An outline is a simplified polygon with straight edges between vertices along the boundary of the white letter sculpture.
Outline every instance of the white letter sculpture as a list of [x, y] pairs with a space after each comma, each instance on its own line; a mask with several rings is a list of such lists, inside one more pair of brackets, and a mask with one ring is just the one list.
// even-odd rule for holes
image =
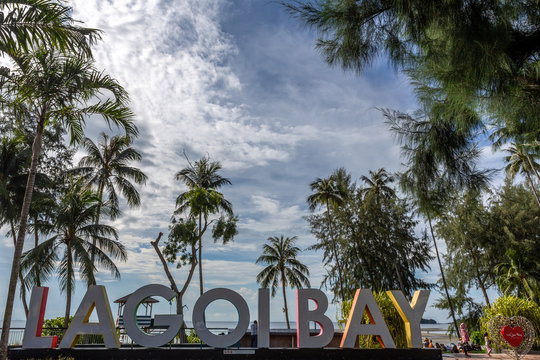
[[[329, 344], [333, 337], [334, 333], [334, 327], [332, 321], [324, 314], [328, 307], [328, 300], [326, 296], [321, 290], [315, 289], [297, 289], [297, 348], [320, 348]], [[309, 322], [313, 321], [320, 325], [321, 330], [318, 335], [310, 337]], [[316, 304], [316, 308], [310, 312], [309, 308], [309, 301], [311, 298]]]
[[34, 287], [31, 294], [31, 298], [29, 308], [22, 346], [23, 349], [54, 348], [55, 349], [58, 338], [57, 336], [49, 337], [42, 337], [41, 335], [49, 287]]
[[140, 345], [148, 347], [158, 347], [167, 343], [173, 339], [178, 334], [183, 322], [183, 317], [180, 315], [155, 315], [154, 320], [154, 325], [163, 326], [168, 326], [167, 330], [158, 335], [149, 335], [143, 332], [137, 324], [136, 315], [139, 305], [147, 298], [153, 296], [160, 296], [169, 301], [175, 297], [176, 293], [166, 286], [157, 284], [151, 284], [140, 288], [128, 297], [124, 310], [124, 325], [127, 333], [134, 342]]
[[[89, 287], [78, 308], [71, 323], [64, 336], [60, 344], [60, 348], [70, 348], [74, 346], [79, 336], [85, 334], [98, 334], [103, 336], [106, 348], [117, 348], [121, 346], [115, 328], [113, 317], [111, 311], [107, 294], [104, 286], [94, 285]], [[95, 307], [99, 321], [96, 323], [91, 323], [88, 321]]]
[[[355, 346], [355, 342], [359, 335], [376, 335], [379, 342], [383, 348], [395, 348], [395, 345], [373, 295], [370, 289], [357, 289], [353, 302], [342, 339], [340, 347], [347, 347], [351, 348]], [[371, 324], [362, 324], [363, 312], [366, 311]]]
[[421, 348], [422, 346], [421, 331], [420, 322], [426, 307], [430, 292], [429, 290], [420, 290], [415, 292], [410, 305], [404, 295], [401, 291], [386, 291], [403, 320], [405, 324], [407, 342], [408, 348]]
[[[225, 348], [233, 345], [239, 341], [244, 335], [249, 325], [250, 318], [248, 305], [244, 299], [237, 292], [224, 288], [217, 288], [208, 291], [201, 296], [196, 302], [193, 310], [192, 319], [196, 334], [200, 338], [202, 342], [217, 348]], [[231, 302], [237, 310], [238, 314], [238, 323], [236, 327], [231, 333], [224, 335], [216, 335], [209, 331], [204, 320], [204, 312], [208, 305], [214, 301], [219, 299]]]

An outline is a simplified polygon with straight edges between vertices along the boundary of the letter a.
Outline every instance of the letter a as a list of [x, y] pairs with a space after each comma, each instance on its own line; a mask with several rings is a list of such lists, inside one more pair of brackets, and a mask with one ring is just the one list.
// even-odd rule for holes
[[[115, 328], [114, 322], [109, 303], [105, 287], [100, 285], [94, 285], [89, 287], [78, 308], [70, 325], [65, 334], [60, 344], [60, 348], [70, 348], [74, 346], [79, 336], [83, 334], [99, 334], [103, 336], [106, 348], [117, 348], [121, 346]], [[98, 323], [90, 323], [88, 321], [95, 307], [99, 321]]]
[[[381, 312], [370, 289], [357, 289], [347, 322], [340, 346], [341, 348], [346, 347], [351, 348], [355, 346], [355, 342], [359, 335], [375, 335], [383, 348], [395, 348], [395, 345], [384, 320]], [[364, 311], [367, 313], [370, 324], [362, 324], [362, 320]]]

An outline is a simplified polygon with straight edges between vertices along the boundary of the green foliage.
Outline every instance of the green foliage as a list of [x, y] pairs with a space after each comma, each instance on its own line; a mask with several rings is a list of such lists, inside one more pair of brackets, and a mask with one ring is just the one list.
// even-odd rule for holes
[[416, 236], [415, 229], [417, 222], [413, 217], [410, 206], [405, 200], [399, 199], [389, 184], [390, 176], [382, 169], [376, 172], [371, 172], [370, 178], [364, 176], [365, 188], [349, 182], [341, 185], [347, 192], [345, 199], [340, 205], [331, 207], [332, 216], [328, 216], [328, 212], [307, 216], [312, 233], [317, 239], [317, 243], [308, 248], [323, 251], [324, 262], [327, 267], [327, 274], [323, 283], [335, 293], [334, 301], [339, 297], [339, 280], [334, 259], [334, 244], [329, 236], [331, 225], [336, 239], [336, 252], [343, 263], [343, 286], [346, 299], [352, 299], [357, 288], [370, 288], [375, 290], [390, 289], [399, 289], [408, 295], [415, 290], [433, 286], [417, 277], [417, 271], [426, 271], [431, 258], [430, 247], [426, 234], [420, 237]]
[[[386, 292], [382, 291], [376, 292], [374, 290], [373, 294], [387, 326], [397, 348], [407, 348], [405, 325], [401, 317]], [[346, 324], [352, 305], [352, 300], [347, 300], [341, 304], [341, 312], [338, 321], [339, 326], [342, 327]], [[359, 348], [375, 348], [380, 346], [375, 336], [359, 336]], [[369, 324], [369, 318], [365, 312], [363, 315], [362, 323]]]
[[191, 344], [200, 344], [201, 342], [200, 338], [198, 337], [193, 329], [190, 329], [190, 332], [187, 337], [187, 342]]
[[471, 340], [471, 344], [485, 345], [485, 340], [484, 335], [485, 334], [480, 331], [473, 331], [470, 336]]
[[232, 216], [224, 217], [226, 216], [221, 216], [215, 224], [213, 228], [212, 235], [214, 239], [214, 243], [221, 239], [223, 244], [225, 244], [233, 240], [234, 236], [238, 234], [237, 227], [238, 217]]
[[[58, 318], [46, 319], [44, 320], [43, 325], [42, 336], [58, 336], [58, 342], [60, 342], [63, 336], [65, 330], [64, 327], [64, 317], [56, 317]], [[74, 316], [70, 316], [68, 322], [68, 327], [71, 322]]]
[[540, 346], [540, 337], [537, 336], [540, 334], [540, 306], [535, 302], [531, 300], [510, 296], [502, 296], [492, 303], [491, 307], [484, 308], [484, 315], [480, 318], [481, 330], [483, 332], [488, 332], [489, 323], [493, 318], [500, 315], [505, 317], [522, 316], [528, 319], [533, 325], [536, 335], [537, 333], [536, 342], [536, 346]]

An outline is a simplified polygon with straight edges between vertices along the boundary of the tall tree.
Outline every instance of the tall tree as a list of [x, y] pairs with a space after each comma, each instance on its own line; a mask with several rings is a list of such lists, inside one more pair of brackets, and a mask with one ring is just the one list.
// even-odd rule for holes
[[332, 224], [331, 208], [335, 208], [343, 204], [345, 195], [341, 186], [339, 186], [334, 177], [332, 176], [325, 179], [318, 178], [309, 185], [313, 194], [308, 196], [307, 201], [309, 208], [313, 213], [319, 206], [324, 206], [326, 209], [326, 215], [330, 239], [332, 247], [332, 255], [337, 267], [337, 271], [339, 282], [341, 301], [345, 300], [343, 281], [343, 269], [340, 263], [340, 259], [338, 253], [338, 248]]
[[[72, 142], [82, 141], [84, 125], [88, 116], [95, 115], [103, 117], [107, 123], [124, 128], [127, 133], [135, 134], [137, 130], [132, 121], [133, 114], [127, 107], [128, 97], [126, 92], [114, 79], [95, 68], [93, 62], [86, 58], [60, 55], [44, 50], [39, 50], [34, 53], [17, 57], [18, 68], [8, 74], [3, 73], [0, 83], [4, 84], [3, 93], [9, 95], [9, 105], [18, 116], [24, 116], [25, 111], [18, 112], [17, 109], [24, 108], [31, 112], [38, 119], [32, 149], [32, 157], [24, 200], [22, 206], [16, 246], [13, 259], [3, 324], [0, 345], [0, 358], [4, 359], [7, 353], [7, 345], [17, 280], [31, 202], [42, 145], [43, 134], [46, 124], [59, 124], [69, 130]], [[105, 90], [109, 91], [113, 99], [96, 100], [96, 96]]]
[[[221, 164], [217, 161], [212, 161], [207, 155], [199, 160], [192, 163], [188, 160], [188, 167], [181, 170], [176, 174], [176, 179], [183, 182], [188, 187], [188, 191], [181, 193], [176, 200], [177, 208], [174, 214], [188, 214], [191, 220], [197, 222], [197, 233], [198, 245], [197, 249], [198, 257], [200, 295], [204, 293], [202, 261], [203, 236], [210, 225], [214, 222], [216, 222], [213, 235], [216, 242], [221, 237], [225, 243], [233, 239], [236, 234], [236, 218], [233, 213], [231, 203], [224, 198], [223, 194], [216, 190], [223, 186], [231, 184], [230, 180], [222, 176], [218, 173], [222, 168]], [[219, 219], [210, 219], [210, 215], [220, 215]]]
[[447, 251], [444, 256], [445, 270], [449, 283], [460, 292], [464, 294], [472, 288], [481, 289], [486, 306], [491, 306], [487, 291], [495, 282], [495, 268], [504, 256], [504, 246], [494, 234], [490, 217], [489, 207], [484, 205], [481, 198], [481, 194], [475, 191], [470, 191], [462, 195], [456, 195], [457, 199], [447, 206], [442, 215], [441, 220], [436, 227], [436, 232], [446, 243]]
[[[140, 197], [137, 190], [131, 181], [138, 185], [144, 185], [147, 180], [147, 176], [139, 169], [131, 166], [130, 162], [140, 161], [142, 157], [139, 152], [131, 147], [131, 140], [129, 136], [114, 136], [110, 138], [105, 133], [101, 133], [97, 146], [91, 139], [85, 137], [82, 142], [82, 146], [85, 150], [87, 154], [79, 162], [78, 168], [72, 170], [73, 173], [83, 178], [86, 183], [96, 189], [99, 197], [102, 203], [104, 202], [104, 193], [106, 190], [107, 198], [107, 202], [111, 204], [113, 211], [112, 215], [114, 216], [120, 211], [117, 191], [121, 193], [127, 201], [128, 206], [132, 207], [136, 207], [140, 205]], [[97, 216], [94, 223], [99, 224], [101, 212], [98, 206]], [[91, 260], [94, 261], [94, 254], [91, 254]]]
[[[407, 171], [400, 175], [400, 180], [403, 190], [414, 198], [418, 211], [427, 219], [441, 273], [442, 283], [451, 312], [456, 332], [459, 336], [459, 331], [448, 289], [433, 227], [433, 219], [441, 217], [445, 204], [449, 201], [452, 191], [459, 191], [465, 189], [483, 189], [486, 185], [491, 172], [478, 169], [476, 165], [479, 155], [479, 151], [476, 141], [476, 132], [473, 127], [468, 127], [464, 130], [448, 119], [444, 113], [430, 111], [418, 113], [416, 117], [394, 111], [383, 111], [391, 130], [396, 136], [401, 145], [402, 155], [406, 160]], [[466, 122], [472, 124], [477, 124], [476, 115], [466, 112], [452, 115], [464, 118], [457, 123]]]
[[[67, 298], [64, 322], [64, 328], [67, 328], [71, 307], [71, 297], [75, 287], [75, 276], [78, 271], [83, 280], [90, 284], [95, 283], [95, 275], [96, 267], [101, 267], [110, 271], [115, 278], [119, 278], [120, 274], [113, 260], [118, 259], [124, 262], [127, 258], [126, 250], [118, 240], [118, 234], [115, 228], [107, 225], [94, 223], [98, 211], [110, 211], [108, 204], [102, 204], [98, 195], [89, 188], [88, 189], [81, 179], [72, 183], [67, 193], [61, 198], [54, 211], [54, 222], [47, 226], [47, 232], [51, 237], [43, 242], [35, 248], [24, 254], [21, 264], [21, 268], [28, 273], [29, 277], [26, 282], [31, 285], [36, 283], [35, 274], [39, 272], [41, 281], [48, 279], [50, 275], [56, 271], [60, 284], [61, 291], [66, 293]], [[91, 260], [91, 253], [95, 253], [95, 265]], [[93, 243], [93, 239], [97, 240], [96, 246]]]
[[296, 235], [290, 238], [282, 235], [279, 237], [268, 237], [268, 243], [263, 245], [263, 253], [256, 261], [256, 263], [267, 265], [257, 276], [257, 282], [265, 288], [271, 287], [271, 295], [275, 296], [277, 288], [281, 283], [284, 302], [284, 310], [288, 330], [290, 326], [285, 288], [290, 286], [294, 288], [310, 287], [309, 276], [309, 269], [296, 258], [301, 249], [293, 245], [297, 239]]

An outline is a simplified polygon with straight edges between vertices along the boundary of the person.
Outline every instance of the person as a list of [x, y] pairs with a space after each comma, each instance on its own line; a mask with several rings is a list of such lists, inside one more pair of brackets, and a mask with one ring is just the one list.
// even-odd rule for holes
[[252, 323], [251, 328], [251, 347], [257, 347], [257, 339], [258, 329], [257, 320], [256, 320]]
[[432, 340], [430, 339], [429, 341], [428, 348], [433, 348], [434, 346]]
[[468, 350], [470, 339], [467, 329], [466, 325], [465, 323], [461, 323], [460, 325], [461, 341], [462, 339], [461, 343], [463, 351], [466, 357], [470, 357], [469, 353], [468, 355]]
[[492, 349], [491, 346], [491, 341], [487, 332], [485, 333], [484, 334], [485, 342], [487, 354], [490, 358], [491, 356]]
[[429, 344], [429, 341], [427, 337], [424, 339], [423, 346], [424, 348], [428, 348]]

